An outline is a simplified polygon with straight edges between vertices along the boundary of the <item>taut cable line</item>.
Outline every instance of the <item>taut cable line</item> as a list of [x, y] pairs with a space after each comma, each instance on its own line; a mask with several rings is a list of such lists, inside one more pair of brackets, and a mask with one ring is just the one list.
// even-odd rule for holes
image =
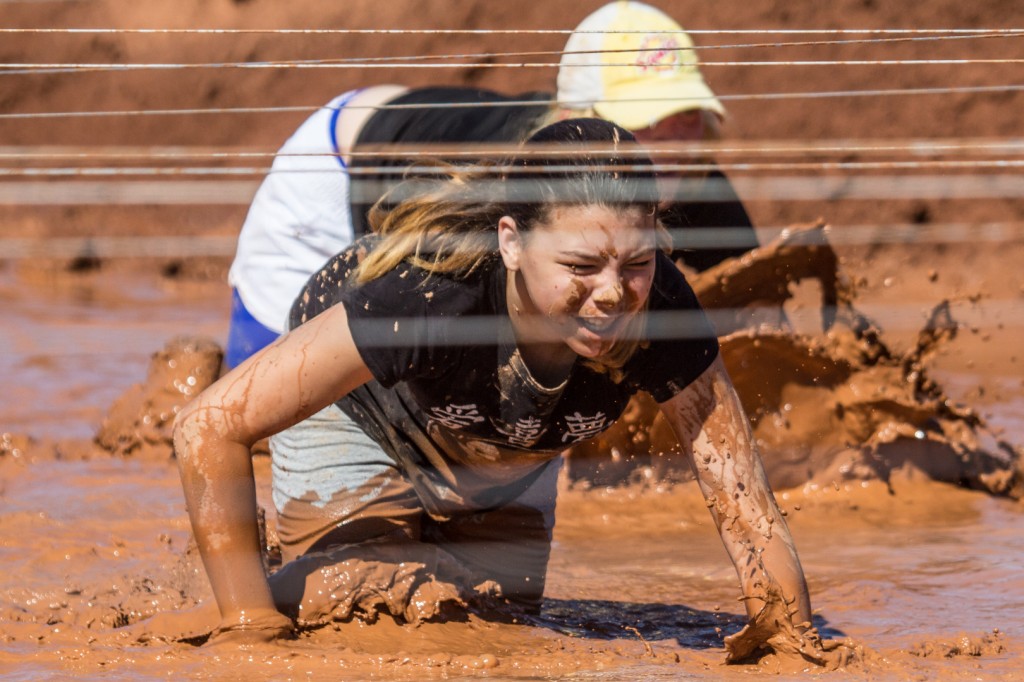
[[[728, 94], [717, 95], [717, 99], [724, 102], [758, 101], [804, 99], [820, 99], [895, 96], [917, 96], [959, 94], [993, 94], [1024, 91], [1024, 84], [1007, 84], [1003, 85], [935, 87], [931, 88], [910, 88], [805, 92]], [[332, 110], [331, 107], [311, 105], [306, 106], [188, 108], [176, 109], [46, 112], [0, 113], [0, 120], [126, 116], [154, 116], [281, 113], [311, 113], [320, 109]], [[356, 104], [345, 106], [349, 110], [363, 109], [384, 110], [466, 108], [467, 103], [431, 103], [427, 104], [410, 104], [363, 106]], [[502, 102], [473, 103], [474, 107], [495, 108], [545, 104], [535, 100], [514, 100]], [[644, 98], [640, 99], [618, 99], [617, 102], [660, 102], [667, 98]], [[549, 104], [573, 105], [578, 103], [562, 100], [549, 100]]]
[[[809, 140], [690, 142], [660, 142], [645, 146], [646, 152], [652, 155], [720, 156], [737, 154], [742, 156], [857, 154], [861, 155], [904, 154], [914, 156], [968, 154], [1001, 154], [1024, 153], [1024, 138], [917, 138], [895, 139], [871, 140]], [[0, 160], [29, 162], [63, 160], [178, 160], [191, 159], [221, 161], [238, 159], [303, 158], [319, 158], [333, 154], [263, 151], [244, 148], [136, 146], [117, 147], [63, 146], [0, 146]], [[514, 145], [465, 144], [451, 147], [436, 143], [432, 144], [402, 144], [370, 146], [348, 153], [351, 158], [426, 158], [439, 157], [447, 159], [478, 158], [490, 154], [504, 154], [518, 148]]]
[[[955, 40], [997, 39], [1024, 37], [1024, 31], [1009, 31], [991, 32], [979, 31], [974, 33], [887, 38], [803, 41], [782, 41], [682, 46], [675, 48], [681, 52], [698, 52], [734, 49], [777, 48], [823, 46], [870, 45], [919, 42], [931, 42]], [[451, 59], [490, 59], [550, 56], [559, 58], [568, 54], [576, 55], [597, 53], [597, 51], [579, 51], [544, 50], [538, 51], [452, 53], [451, 54], [336, 58], [322, 61], [336, 63], [371, 62], [383, 63]], [[648, 51], [652, 52], [664, 49], [659, 47], [599, 51], [606, 54], [643, 52]], [[0, 34], [13, 29], [0, 29]], [[629, 33], [625, 32], [609, 31], [605, 33]]]
[[[16, 260], [32, 258], [72, 258], [87, 254], [99, 257], [150, 257], [233, 256], [237, 242], [236, 235], [200, 235], [108, 236], [98, 234], [88, 236], [0, 237], [0, 260]], [[874, 225], [830, 225], [827, 241], [831, 245], [914, 244], [951, 244], [973, 242], [1004, 242], [1024, 241], [1024, 222], [1002, 222], [981, 223], [952, 222], [923, 224], [909, 223], [890, 223]], [[692, 248], [717, 247], [729, 238], [730, 229], [712, 228], [668, 229], [669, 234], [678, 243], [688, 243]], [[788, 228], [777, 226], [758, 228], [764, 235], [779, 235]]]
[[[648, 32], [643, 30], [595, 31], [575, 31], [571, 29], [450, 29], [442, 28], [420, 29], [363, 29], [347, 28], [293, 29], [279, 28], [90, 28], [17, 27], [0, 28], [0, 33], [49, 34], [78, 34], [93, 35], [116, 34], [175, 34], [218, 35], [263, 34], [298, 35], [537, 35], [568, 35], [575, 32], [586, 34], [635, 34]], [[930, 35], [953, 34], [1024, 34], [1024, 28], [955, 28], [913, 29], [820, 29], [688, 29], [680, 31], [660, 31], [667, 34], [676, 33], [694, 35]]]
[[[801, 171], [953, 170], [958, 169], [999, 170], [1024, 168], [1024, 159], [980, 159], [968, 160], [863, 161], [781, 162], [687, 163], [656, 163], [650, 168], [659, 173], [690, 173], [717, 170], [734, 172]], [[260, 176], [272, 173], [304, 174], [324, 174], [323, 168], [277, 170], [269, 166], [206, 167], [189, 166], [173, 167], [136, 166], [132, 167], [84, 167], [26, 168], [0, 167], [0, 177], [99, 177], [130, 176], [141, 177], [166, 176]], [[353, 176], [395, 173], [396, 169], [392, 166], [350, 168], [349, 174]], [[413, 167], [402, 172], [409, 177], [437, 177], [445, 173], [443, 169]], [[493, 171], [494, 167], [468, 165], [458, 167], [462, 171], [471, 173]], [[605, 170], [636, 170], [631, 166], [594, 167]], [[549, 167], [554, 172], [574, 169], [567, 165], [563, 170], [558, 166]]]
[[[338, 62], [331, 60], [285, 60], [252, 62], [164, 63], [128, 63], [116, 64], [94, 63], [10, 63], [0, 66], [0, 75], [51, 74], [65, 72], [101, 72], [114, 71], [232, 69], [252, 70], [281, 69], [389, 69], [399, 68], [419, 70], [464, 68], [485, 69], [558, 68], [558, 62], [513, 62], [495, 63], [487, 61], [428, 64], [413, 62]], [[838, 60], [781, 60], [701, 61], [701, 67], [794, 67], [881, 66], [971, 65], [1024, 64], [1024, 58], [952, 58], [948, 59], [860, 59]], [[631, 62], [595, 64], [592, 68], [629, 67]]]

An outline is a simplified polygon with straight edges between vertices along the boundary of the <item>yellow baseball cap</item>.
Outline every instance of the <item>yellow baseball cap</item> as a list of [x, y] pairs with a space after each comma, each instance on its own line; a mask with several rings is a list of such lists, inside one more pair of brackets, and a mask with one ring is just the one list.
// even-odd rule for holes
[[672, 18], [652, 6], [632, 0], [618, 0], [602, 7], [584, 19], [574, 30], [564, 48], [557, 79], [557, 98], [560, 105], [568, 109], [592, 109], [600, 116], [630, 130], [644, 129], [675, 113], [695, 109], [708, 109], [724, 117], [725, 109], [705, 82], [698, 68], [698, 60], [692, 40]]

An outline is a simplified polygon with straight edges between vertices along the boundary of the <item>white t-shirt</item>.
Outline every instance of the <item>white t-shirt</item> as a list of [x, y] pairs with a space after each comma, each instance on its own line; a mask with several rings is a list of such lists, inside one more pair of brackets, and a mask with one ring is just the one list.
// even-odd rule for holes
[[236, 254], [229, 272], [229, 282], [254, 318], [269, 329], [283, 334], [291, 305], [311, 274], [319, 269], [322, 264], [352, 242], [353, 234], [349, 199], [350, 179], [335, 143], [334, 126], [338, 113], [358, 91], [351, 91], [338, 96], [307, 119], [278, 151], [270, 172], [257, 190], [239, 236]]

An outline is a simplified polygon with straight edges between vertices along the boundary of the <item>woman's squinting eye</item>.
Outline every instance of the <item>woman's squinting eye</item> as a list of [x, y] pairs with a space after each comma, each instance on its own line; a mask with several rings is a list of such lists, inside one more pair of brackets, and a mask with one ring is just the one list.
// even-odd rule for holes
[[654, 256], [650, 256], [628, 262], [626, 267], [630, 269], [646, 269], [652, 264], [654, 260]]
[[[593, 263], [571, 262], [564, 262], [560, 264], [575, 275], [586, 275], [595, 273], [601, 270], [601, 265]], [[645, 270], [652, 264], [655, 256], [651, 255], [638, 258], [625, 264], [624, 269], [633, 270]]]
[[581, 263], [564, 263], [563, 265], [573, 274], [579, 275], [591, 273], [597, 269], [597, 267], [591, 264]]

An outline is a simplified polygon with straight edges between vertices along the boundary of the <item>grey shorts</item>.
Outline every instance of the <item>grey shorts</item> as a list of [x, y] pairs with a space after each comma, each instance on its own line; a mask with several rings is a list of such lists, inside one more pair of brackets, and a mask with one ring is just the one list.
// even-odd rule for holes
[[469, 510], [446, 521], [433, 520], [426, 512], [405, 471], [336, 405], [331, 405], [303, 422], [271, 437], [273, 498], [278, 518], [278, 530], [284, 561], [290, 561], [306, 553], [325, 550], [333, 546], [391, 537], [400, 542], [412, 540], [437, 544], [480, 580], [493, 580], [501, 585], [503, 596], [524, 603], [538, 603], [543, 592], [554, 522], [556, 487], [561, 458], [552, 459], [534, 483], [523, 494], [502, 507], [483, 510]]

